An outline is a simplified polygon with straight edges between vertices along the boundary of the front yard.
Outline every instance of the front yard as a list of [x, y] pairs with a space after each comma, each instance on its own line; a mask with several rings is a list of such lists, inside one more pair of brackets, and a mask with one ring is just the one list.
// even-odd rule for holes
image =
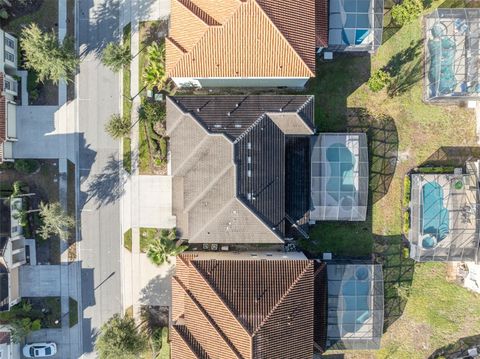
[[[346, 358], [426, 358], [439, 348], [463, 338], [478, 334], [480, 327], [480, 296], [446, 280], [446, 265], [441, 263], [416, 264], [403, 256], [402, 213], [403, 180], [406, 173], [412, 168], [435, 162], [446, 149], [477, 146], [474, 111], [456, 106], [429, 105], [423, 102], [423, 40], [422, 20], [418, 20], [400, 29], [386, 27], [384, 33], [385, 41], [375, 56], [338, 56], [331, 62], [318, 61], [317, 77], [309, 83], [306, 93], [316, 96], [316, 124], [321, 132], [365, 131], [369, 139], [370, 193], [367, 221], [358, 223], [342, 223], [324, 222], [310, 228], [310, 240], [299, 240], [300, 247], [315, 256], [327, 251], [340, 256], [369, 258], [373, 253], [384, 265], [385, 287], [385, 330], [380, 351], [355, 351], [343, 352]], [[388, 67], [394, 74], [392, 84], [380, 93], [371, 93], [366, 83], [372, 71]], [[427, 12], [440, 5], [441, 1], [434, 1]]]

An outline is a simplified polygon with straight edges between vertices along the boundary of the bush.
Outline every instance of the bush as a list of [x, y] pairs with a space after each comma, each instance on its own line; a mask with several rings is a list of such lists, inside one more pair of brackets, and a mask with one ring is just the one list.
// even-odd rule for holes
[[417, 170], [418, 173], [423, 173], [427, 174], [431, 173], [438, 174], [452, 174], [454, 171], [454, 167], [452, 166], [442, 166], [438, 167], [419, 167]]
[[404, 259], [408, 259], [409, 257], [409, 249], [408, 247], [404, 247], [402, 250], [403, 256]]
[[119, 139], [126, 136], [130, 135], [131, 126], [130, 119], [126, 116], [121, 116], [118, 114], [113, 114], [105, 125], [105, 131], [114, 139]]
[[107, 44], [107, 45], [103, 51], [101, 60], [104, 65], [112, 70], [112, 71], [117, 72], [121, 70], [123, 66], [127, 66], [131, 61], [132, 57], [131, 56], [129, 42], [127, 42], [123, 45], [111, 42]]
[[12, 162], [2, 162], [4, 163], [0, 163], [0, 170], [2, 170], [13, 169], [14, 167], [14, 163]]
[[124, 242], [123, 244], [126, 249], [130, 252], [132, 251], [132, 230], [130, 227], [124, 234]]
[[156, 102], [144, 100], [139, 110], [139, 114], [140, 120], [146, 123], [155, 123], [159, 121], [164, 122], [166, 115], [166, 107], [164, 102]]
[[406, 175], [404, 179], [404, 188], [403, 205], [404, 207], [408, 207], [411, 199], [411, 180], [409, 175]]
[[405, 211], [403, 215], [403, 231], [405, 235], [408, 235], [410, 228], [410, 213], [409, 211]]
[[25, 174], [31, 174], [35, 172], [39, 169], [40, 165], [38, 161], [37, 160], [29, 159], [19, 159], [14, 162], [14, 168], [19, 172]]
[[392, 7], [391, 14], [392, 18], [395, 23], [400, 26], [410, 23], [414, 20], [419, 17], [423, 10], [423, 4], [422, 0], [405, 0], [400, 4], [395, 5]]
[[378, 92], [380, 91], [391, 82], [391, 78], [390, 74], [385, 71], [380, 69], [381, 70], [378, 70], [373, 73], [368, 81], [368, 85], [369, 89], [373, 92]]

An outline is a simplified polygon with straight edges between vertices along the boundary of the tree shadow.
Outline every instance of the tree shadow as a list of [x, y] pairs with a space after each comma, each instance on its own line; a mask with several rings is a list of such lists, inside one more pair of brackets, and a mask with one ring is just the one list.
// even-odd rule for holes
[[404, 258], [403, 253], [403, 239], [401, 235], [387, 237], [383, 236], [375, 236], [375, 247], [374, 252], [376, 257], [377, 263], [382, 264], [383, 269], [384, 285], [384, 332], [402, 315], [408, 300], [409, 293], [413, 279], [415, 262], [409, 258]]
[[110, 155], [106, 165], [100, 173], [95, 175], [91, 180], [87, 179], [88, 182], [86, 191], [82, 191], [80, 194], [80, 203], [82, 208], [93, 199], [95, 203], [95, 207], [98, 209], [102, 206], [114, 203], [121, 198], [121, 197], [125, 192], [126, 177], [120, 175], [119, 171], [121, 162], [112, 155]]
[[473, 336], [460, 338], [460, 339], [453, 343], [448, 344], [436, 350], [427, 358], [431, 359], [442, 358], [448, 359], [465, 358], [471, 358], [468, 352], [468, 349], [477, 348], [480, 352], [480, 335], [475, 335]]
[[423, 162], [420, 166], [463, 166], [466, 162], [480, 159], [480, 147], [466, 146], [442, 146]]
[[139, 302], [143, 305], [148, 306], [170, 306], [171, 300], [171, 278], [173, 274], [173, 265], [164, 264], [159, 268], [165, 268], [165, 270], [160, 274], [152, 278], [142, 290], [141, 289]]

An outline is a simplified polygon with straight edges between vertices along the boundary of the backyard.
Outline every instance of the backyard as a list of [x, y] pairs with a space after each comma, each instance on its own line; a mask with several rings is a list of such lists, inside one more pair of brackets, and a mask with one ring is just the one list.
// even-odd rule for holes
[[[461, 165], [470, 146], [477, 146], [474, 111], [456, 106], [429, 105], [423, 102], [423, 35], [421, 18], [402, 28], [390, 26], [388, 14], [385, 19], [384, 42], [375, 56], [336, 56], [332, 62], [317, 62], [317, 77], [309, 83], [306, 93], [315, 95], [316, 126], [321, 132], [358, 131], [366, 132], [369, 139], [370, 189], [368, 216], [366, 222], [324, 222], [310, 228], [310, 239], [299, 241], [300, 246], [312, 255], [330, 252], [339, 256], [370, 258], [373, 253], [384, 266], [385, 284], [385, 330], [381, 350], [376, 352], [344, 352], [346, 358], [425, 358], [441, 347], [478, 333], [480, 329], [480, 301], [477, 295], [446, 281], [446, 265], [439, 263], [417, 264], [403, 256], [404, 240], [402, 234], [402, 203], [404, 175], [413, 168], [427, 164], [437, 164], [439, 159], [452, 165]], [[385, 90], [374, 94], [368, 89], [367, 82], [371, 73], [379, 69], [388, 69], [394, 80]], [[440, 5], [442, 1], [434, 1], [425, 13]]]

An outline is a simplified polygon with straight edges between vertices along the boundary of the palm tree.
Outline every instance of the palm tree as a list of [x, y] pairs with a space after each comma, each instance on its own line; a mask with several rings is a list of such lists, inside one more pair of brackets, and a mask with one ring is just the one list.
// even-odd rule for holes
[[170, 263], [170, 256], [176, 256], [186, 250], [189, 246], [183, 245], [177, 246], [175, 241], [176, 237], [176, 233], [175, 229], [170, 230], [162, 229], [156, 238], [155, 237], [149, 247], [147, 252], [147, 256], [155, 265], [159, 266], [165, 263]]
[[113, 114], [110, 118], [110, 120], [106, 123], [105, 127], [105, 131], [114, 139], [119, 139], [126, 136], [130, 134], [131, 125], [130, 121], [126, 116], [122, 116], [118, 114]]
[[168, 79], [165, 67], [165, 48], [164, 44], [153, 43], [147, 47], [147, 65], [144, 70], [143, 77], [145, 87], [150, 90], [156, 86], [160, 90], [164, 88], [167, 83]]
[[124, 45], [111, 42], [107, 44], [107, 45], [103, 51], [101, 60], [104, 65], [112, 70], [112, 71], [117, 72], [124, 66], [130, 64], [132, 57], [130, 52], [130, 48], [128, 45]]

